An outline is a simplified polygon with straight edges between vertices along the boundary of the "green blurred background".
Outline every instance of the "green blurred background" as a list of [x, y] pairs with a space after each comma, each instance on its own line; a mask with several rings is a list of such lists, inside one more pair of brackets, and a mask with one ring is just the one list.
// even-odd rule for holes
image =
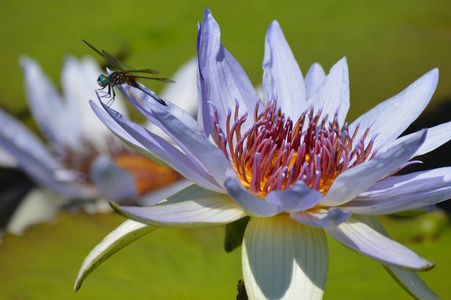
[[[398, 93], [423, 74], [435, 67], [440, 69], [439, 85], [427, 112], [439, 108], [451, 98], [451, 62], [451, 2], [442, 0], [385, 1], [214, 1], [103, 1], [81, 0], [75, 1], [3, 1], [0, 7], [0, 107], [33, 125], [28, 114], [18, 62], [19, 56], [25, 54], [38, 60], [46, 73], [58, 85], [63, 56], [72, 54], [78, 57], [96, 54], [80, 40], [85, 39], [97, 47], [119, 56], [130, 66], [154, 68], [167, 77], [196, 53], [196, 28], [206, 6], [210, 7], [222, 30], [222, 42], [241, 63], [255, 86], [261, 83], [265, 32], [272, 19], [278, 20], [304, 74], [313, 62], [320, 62], [326, 71], [343, 56], [347, 57], [350, 71], [351, 99], [349, 122], [376, 104]], [[72, 293], [72, 285], [82, 260], [97, 242], [124, 219], [114, 215], [95, 216], [62, 214], [55, 224], [36, 226], [23, 237], [6, 236], [0, 247], [0, 299], [120, 299], [124, 298], [175, 299], [234, 299], [236, 283], [240, 276], [240, 250], [227, 254], [222, 251], [223, 229], [201, 230], [161, 230], [135, 243], [112, 258], [90, 276], [77, 294]], [[325, 299], [409, 299], [380, 266], [330, 241], [331, 264]], [[393, 237], [429, 260], [437, 262], [437, 267], [422, 277], [443, 298], [449, 297], [450, 260], [449, 249], [451, 241], [449, 222], [445, 217], [435, 214], [407, 220], [382, 219]], [[155, 81], [151, 87], [158, 92], [163, 85]], [[135, 113], [134, 118], [140, 121], [140, 116]]]

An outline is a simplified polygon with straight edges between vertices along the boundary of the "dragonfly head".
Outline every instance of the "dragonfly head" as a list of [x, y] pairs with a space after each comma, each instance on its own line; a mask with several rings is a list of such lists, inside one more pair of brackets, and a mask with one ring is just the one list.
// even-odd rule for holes
[[97, 83], [103, 88], [107, 86], [108, 84], [109, 86], [109, 78], [103, 75], [100, 75], [97, 80]]

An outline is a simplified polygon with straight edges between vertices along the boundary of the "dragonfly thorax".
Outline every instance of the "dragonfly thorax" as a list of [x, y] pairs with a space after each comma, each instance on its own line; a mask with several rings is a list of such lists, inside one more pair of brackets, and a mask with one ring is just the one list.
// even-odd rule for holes
[[110, 82], [108, 77], [104, 75], [100, 75], [97, 80], [97, 83], [103, 88], [107, 86]]

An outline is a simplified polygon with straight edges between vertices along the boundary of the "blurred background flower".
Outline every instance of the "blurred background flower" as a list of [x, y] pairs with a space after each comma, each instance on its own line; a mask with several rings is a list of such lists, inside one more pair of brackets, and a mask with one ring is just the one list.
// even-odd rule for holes
[[[451, 52], [451, 10], [448, 3], [439, 0], [362, 2], [310, 1], [254, 1], [209, 4], [221, 26], [224, 44], [242, 64], [254, 85], [261, 84], [264, 33], [272, 19], [278, 19], [302, 70], [306, 70], [314, 61], [320, 61], [327, 71], [340, 57], [347, 56], [350, 71], [351, 99], [353, 104], [347, 118], [351, 121], [384, 99], [388, 98], [434, 67], [440, 68], [440, 83], [427, 110], [420, 118], [426, 122], [415, 127], [431, 127], [449, 120], [446, 107], [450, 96], [451, 66], [448, 59]], [[102, 296], [117, 299], [121, 293], [130, 297], [177, 298], [211, 298], [220, 294], [227, 300], [236, 295], [235, 285], [240, 277], [239, 250], [225, 255], [222, 248], [223, 228], [210, 232], [199, 230], [157, 232], [127, 248], [96, 271], [75, 296], [72, 291], [74, 274], [83, 258], [100, 239], [124, 220], [114, 215], [86, 217], [83, 213], [75, 216], [62, 214], [55, 226], [35, 227], [23, 239], [7, 236], [0, 248], [1, 280], [10, 282], [1, 292], [3, 297], [30, 295], [37, 299], [53, 296], [61, 298], [96, 298], [101, 290]], [[28, 112], [18, 58], [25, 53], [40, 62], [52, 82], [58, 83], [62, 57], [70, 52], [79, 57], [93, 52], [81, 42], [82, 38], [110, 52], [131, 66], [153, 68], [168, 76], [195, 54], [196, 26], [206, 5], [204, 1], [153, 2], [148, 1], [112, 2], [95, 2], [83, 0], [75, 2], [67, 1], [56, 6], [36, 1], [2, 3], [0, 39], [2, 46], [0, 107], [26, 124], [37, 134], [37, 128]], [[358, 256], [349, 256], [349, 250], [329, 240], [331, 249], [329, 281], [325, 299], [350, 298], [350, 289], [358, 300], [370, 293], [376, 298], [409, 299], [378, 265]], [[446, 215], [430, 226], [433, 215], [427, 215], [414, 219], [381, 219], [393, 238], [423, 256], [435, 258], [436, 269], [421, 275], [434, 291], [444, 296], [449, 292], [448, 278], [451, 259], [445, 250], [442, 256], [436, 258], [437, 248], [448, 249], [451, 243], [451, 236]], [[21, 173], [4, 169], [1, 174], [2, 198], [8, 187], [14, 185], [27, 186]], [[450, 150], [444, 150], [443, 155], [435, 152], [434, 159], [443, 160], [434, 166], [422, 157], [425, 169], [451, 164]], [[168, 281], [164, 278], [173, 278], [177, 285], [159, 288], [159, 280]], [[130, 110], [132, 121], [144, 121], [135, 110]], [[152, 83], [151, 88], [160, 94], [163, 84]], [[112, 283], [120, 285], [121, 291], [108, 292]], [[211, 268], [221, 268], [223, 274], [211, 274]], [[40, 274], [27, 282], [26, 274]], [[143, 268], [137, 271], [137, 257]], [[149, 262], [142, 263], [142, 257], [149, 257]], [[445, 118], [441, 121], [434, 112]], [[137, 272], [144, 275], [137, 279]], [[75, 243], [78, 247], [66, 247]]]
[[[88, 57], [78, 60], [73, 57], [67, 57], [62, 72], [63, 91], [62, 96], [44, 73], [37, 62], [24, 56], [20, 61], [24, 77], [24, 83], [30, 111], [43, 136], [48, 140], [44, 143], [26, 127], [17, 120], [0, 109], [0, 121], [3, 125], [0, 129], [0, 147], [7, 152], [3, 159], [5, 168], [12, 166], [22, 169], [39, 187], [30, 191], [24, 199], [17, 199], [15, 204], [20, 203], [6, 226], [6, 231], [16, 234], [22, 234], [27, 227], [35, 223], [53, 220], [57, 211], [63, 207], [75, 209], [82, 207], [90, 213], [111, 211], [106, 200], [143, 205], [158, 194], [164, 196], [184, 188], [187, 184], [178, 173], [147, 158], [128, 147], [113, 135], [96, 117], [90, 109], [89, 100], [96, 98], [97, 78], [102, 71], [95, 61]], [[161, 92], [163, 97], [176, 97], [180, 105], [195, 115], [197, 108], [197, 91], [190, 86], [196, 86], [195, 80], [197, 71], [196, 60], [192, 59], [180, 68], [173, 77], [179, 82], [168, 86]], [[118, 95], [110, 105], [127, 114], [122, 98]]]

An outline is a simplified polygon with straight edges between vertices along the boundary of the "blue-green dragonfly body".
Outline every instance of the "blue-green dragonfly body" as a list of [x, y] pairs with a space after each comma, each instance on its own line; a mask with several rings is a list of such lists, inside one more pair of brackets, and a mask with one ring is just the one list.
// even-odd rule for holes
[[101, 56], [115, 69], [110, 75], [106, 76], [102, 74], [98, 77], [97, 82], [101, 88], [96, 91], [103, 91], [106, 87], [109, 90], [103, 94], [100, 98], [109, 98], [108, 104], [111, 104], [115, 98], [115, 92], [113, 88], [115, 86], [123, 84], [127, 84], [139, 89], [143, 92], [150, 96], [162, 105], [167, 106], [164, 100], [157, 96], [155, 92], [152, 91], [140, 83], [135, 80], [140, 79], [148, 79], [171, 83], [175, 82], [166, 78], [149, 77], [138, 75], [141, 74], [159, 74], [158, 71], [150, 69], [141, 69], [137, 70], [123, 63], [113, 56], [104, 50], [99, 50], [84, 40], [83, 40], [87, 45]]

